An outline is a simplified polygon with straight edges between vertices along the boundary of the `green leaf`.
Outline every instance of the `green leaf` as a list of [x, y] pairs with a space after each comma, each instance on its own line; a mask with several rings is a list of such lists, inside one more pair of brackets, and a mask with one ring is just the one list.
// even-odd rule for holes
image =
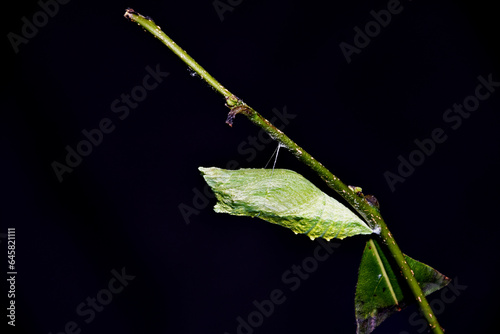
[[[399, 269], [393, 269], [393, 266], [385, 256], [380, 246], [376, 240], [371, 239], [366, 243], [361, 262], [358, 277], [355, 299], [355, 308], [358, 334], [367, 334], [372, 332], [377, 326], [394, 313], [404, 308], [405, 306], [414, 301], [414, 297], [407, 287], [399, 273]], [[404, 255], [408, 264], [414, 273], [414, 277], [419, 283], [425, 296], [433, 292], [438, 290], [450, 283], [450, 279], [429, 266]]]
[[298, 173], [284, 169], [250, 169], [228, 170], [213, 167], [209, 168], [198, 167], [205, 179], [214, 192], [218, 201], [214, 208], [216, 212], [234, 215], [256, 217], [289, 228], [294, 232], [306, 234], [312, 239], [319, 237], [329, 240], [333, 238], [342, 239], [346, 237], [362, 234], [370, 234], [374, 231], [362, 220], [350, 210], [340, 203], [327, 195]]

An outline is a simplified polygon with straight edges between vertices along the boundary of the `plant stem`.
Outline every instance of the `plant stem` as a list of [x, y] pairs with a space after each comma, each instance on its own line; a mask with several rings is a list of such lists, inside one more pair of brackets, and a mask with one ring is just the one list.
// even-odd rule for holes
[[230, 98], [232, 94], [224, 87], [202, 67], [169, 37], [164, 33], [161, 29], [151, 18], [143, 16], [129, 7], [126, 11], [124, 16], [132, 21], [137, 23], [156, 37], [189, 66], [193, 70], [199, 75], [221, 94], [226, 98]]
[[366, 200], [363, 196], [358, 195], [355, 191], [346, 185], [319, 162], [261, 115], [234, 95], [222, 85], [171, 39], [149, 18], [141, 15], [128, 8], [124, 16], [132, 21], [137, 23], [150, 32], [161, 41], [203, 79], [225, 97], [227, 105], [231, 109], [226, 122], [231, 125], [236, 114], [242, 113], [252, 122], [264, 130], [282, 146], [288, 149], [295, 157], [313, 170], [325, 181], [327, 185], [341, 196], [361, 215], [372, 229], [380, 228], [380, 237], [396, 261], [404, 278], [407, 283], [431, 329], [434, 334], [443, 334], [443, 331], [416, 279], [403, 254], [380, 214], [379, 209]]

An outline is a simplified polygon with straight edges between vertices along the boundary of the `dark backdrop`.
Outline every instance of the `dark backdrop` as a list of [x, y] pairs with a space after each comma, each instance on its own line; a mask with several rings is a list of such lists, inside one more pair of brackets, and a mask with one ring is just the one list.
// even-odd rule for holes
[[[354, 1], [324, 3], [299, 1], [70, 1], [58, 3], [41, 1], [3, 9], [3, 66], [1, 140], [1, 264], [7, 281], [7, 227], [16, 228], [16, 329], [28, 333], [122, 333], [238, 333], [238, 324], [245, 319], [239, 333], [355, 333], [354, 300], [356, 277], [365, 238], [353, 238], [329, 245], [334, 252], [324, 261], [312, 260], [319, 243], [262, 220], [215, 214], [212, 209], [215, 200], [208, 198], [197, 166], [264, 168], [276, 147], [242, 116], [236, 118], [233, 129], [224, 124], [227, 111], [220, 96], [188, 71], [187, 66], [158, 41], [122, 16], [128, 6], [152, 18], [226, 87], [285, 130], [287, 134], [343, 180], [377, 196], [384, 217], [404, 252], [455, 279], [452, 288], [431, 297], [442, 325], [451, 333], [485, 332], [498, 312], [495, 272], [499, 260], [495, 250], [500, 230], [498, 222], [499, 112], [498, 19], [493, 4], [477, 0], [474, 5], [453, 1]], [[375, 333], [411, 334], [425, 332], [414, 306], [388, 319]], [[276, 167], [299, 171], [332, 196], [319, 179], [282, 149]], [[472, 112], [452, 113], [446, 110], [464, 102]], [[282, 293], [279, 305], [266, 303], [273, 291]], [[289, 270], [304, 264], [310, 272], [302, 276]], [[474, 98], [481, 77], [491, 84], [478, 90], [482, 100]], [[260, 319], [256, 305], [267, 305], [266, 316]], [[68, 151], [79, 149], [85, 156], [68, 158]], [[6, 310], [8, 287], [4, 285], [2, 310]], [[369, 41], [355, 30], [369, 28]], [[416, 167], [397, 167], [411, 158]], [[391, 7], [391, 20], [380, 11]], [[95, 142], [86, 146], [86, 135]]]

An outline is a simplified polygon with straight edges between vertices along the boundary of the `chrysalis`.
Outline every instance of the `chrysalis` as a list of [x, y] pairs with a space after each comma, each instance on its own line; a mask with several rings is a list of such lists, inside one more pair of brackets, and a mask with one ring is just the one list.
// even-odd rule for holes
[[346, 237], [362, 234], [370, 234], [374, 232], [365, 222], [339, 202], [327, 195], [298, 173], [284, 169], [250, 169], [228, 170], [213, 167], [209, 168], [198, 167], [205, 180], [214, 192], [218, 201], [214, 208], [215, 212], [243, 216], [257, 217], [272, 223], [286, 227], [297, 233], [307, 234], [312, 240], [319, 237], [329, 240], [333, 238], [342, 239]]

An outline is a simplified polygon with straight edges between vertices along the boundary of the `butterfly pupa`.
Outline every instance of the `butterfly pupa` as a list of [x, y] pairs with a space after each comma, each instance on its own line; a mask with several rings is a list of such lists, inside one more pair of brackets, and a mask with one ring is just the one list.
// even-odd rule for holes
[[286, 227], [297, 233], [306, 234], [312, 239], [320, 237], [329, 240], [333, 238], [342, 239], [355, 235], [372, 234], [373, 230], [361, 219], [350, 210], [333, 198], [326, 194], [301, 175], [293, 171], [285, 169], [249, 169], [227, 170], [214, 167], [208, 168], [198, 167], [204, 178], [215, 194], [217, 199], [217, 203], [214, 208], [215, 212], [241, 216], [257, 217], [266, 221]]

